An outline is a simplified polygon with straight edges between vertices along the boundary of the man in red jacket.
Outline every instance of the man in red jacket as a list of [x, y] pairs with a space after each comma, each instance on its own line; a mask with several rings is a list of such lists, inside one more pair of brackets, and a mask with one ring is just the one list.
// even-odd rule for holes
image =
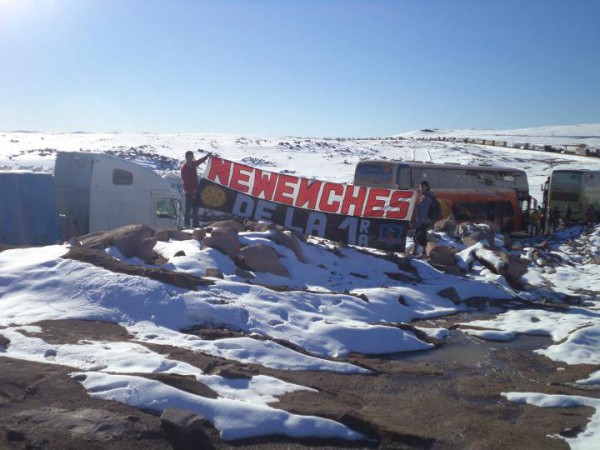
[[186, 161], [181, 168], [181, 175], [185, 197], [184, 227], [189, 228], [190, 226], [190, 220], [194, 228], [199, 227], [198, 210], [198, 206], [195, 205], [194, 198], [196, 190], [198, 186], [198, 180], [197, 167], [208, 159], [210, 155], [208, 154], [197, 160], [195, 160], [193, 151], [186, 151], [185, 156]]

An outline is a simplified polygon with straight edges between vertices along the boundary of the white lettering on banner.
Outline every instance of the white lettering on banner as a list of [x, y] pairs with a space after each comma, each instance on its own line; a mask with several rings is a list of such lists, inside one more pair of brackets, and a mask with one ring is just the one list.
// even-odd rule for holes
[[325, 214], [320, 212], [316, 212], [312, 211], [309, 215], [306, 226], [306, 234], [319, 236], [320, 237], [324, 237], [327, 223], [327, 218]]
[[[328, 224], [328, 215], [324, 212], [304, 210], [305, 214], [308, 212], [308, 216], [304, 215], [304, 223], [298, 223], [294, 216], [295, 212], [301, 210], [294, 207], [280, 205], [285, 208], [284, 227], [302, 233], [324, 238], [326, 237]], [[252, 197], [237, 193], [232, 210], [232, 214], [245, 218], [252, 218], [255, 220], [271, 220], [277, 207], [276, 203]], [[352, 245], [357, 245], [368, 246], [369, 242], [370, 221], [354, 217], [345, 216], [341, 223], [337, 227], [337, 229], [345, 232], [346, 242]]]

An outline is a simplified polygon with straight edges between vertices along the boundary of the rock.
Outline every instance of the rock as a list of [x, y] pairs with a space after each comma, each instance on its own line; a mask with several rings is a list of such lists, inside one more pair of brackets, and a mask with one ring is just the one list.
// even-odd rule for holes
[[6, 350], [8, 347], [10, 343], [10, 340], [1, 334], [0, 335], [0, 351]]
[[239, 233], [245, 231], [246, 227], [240, 222], [236, 220], [222, 220], [224, 221], [219, 221], [213, 222], [209, 225], [214, 229], [219, 228], [230, 228], [234, 230]]
[[508, 253], [502, 252], [501, 251], [500, 256], [502, 263], [498, 269], [499, 274], [503, 276], [510, 281], [515, 281], [519, 280], [522, 276], [526, 274], [528, 270], [528, 265], [526, 261], [520, 258], [514, 256]]
[[455, 236], [457, 227], [456, 221], [452, 215], [451, 215], [446, 218], [435, 223], [433, 229], [437, 232], [445, 232], [447, 235], [452, 237]]
[[458, 276], [463, 274], [462, 270], [455, 264], [449, 265], [447, 265], [432, 263], [430, 261], [430, 265], [436, 269], [448, 274]]
[[224, 275], [222, 271], [217, 268], [207, 268], [205, 272], [205, 276], [208, 277], [223, 279], [224, 279]]
[[228, 367], [219, 367], [213, 371], [210, 375], [215, 375], [230, 379], [251, 379], [253, 374], [248, 374], [238, 370]]
[[255, 278], [255, 275], [251, 272], [247, 270], [237, 267], [234, 272], [234, 275], [247, 280]]
[[461, 299], [458, 293], [454, 287], [448, 286], [450, 287], [445, 288], [442, 290], [437, 292], [437, 296], [438, 295], [451, 301], [456, 305], [457, 305], [461, 303]]
[[151, 259], [155, 256], [153, 249], [157, 241], [154, 229], [149, 226], [141, 224], [123, 226], [111, 231], [98, 232], [83, 236], [78, 240], [83, 247], [101, 250], [110, 246], [116, 246], [123, 256], [126, 258], [138, 257], [145, 261]]
[[192, 239], [199, 240], [197, 241], [204, 240], [207, 234], [205, 230], [203, 229], [195, 229], [192, 234]]
[[495, 234], [493, 232], [481, 230], [476, 230], [470, 234], [463, 237], [462, 242], [469, 247], [476, 244], [481, 241], [485, 241], [490, 248], [494, 247], [495, 238]]
[[260, 243], [247, 246], [240, 250], [236, 258], [237, 262], [244, 266], [242, 268], [247, 268], [253, 271], [264, 272], [270, 273], [281, 276], [289, 277], [289, 271], [279, 262], [279, 256], [273, 248], [265, 244]]
[[182, 257], [186, 256], [185, 252], [182, 250], [177, 251], [173, 256], [176, 257]]
[[158, 255], [154, 252], [154, 248], [158, 240], [154, 237], [149, 237], [141, 240], [138, 245], [134, 249], [135, 255], [144, 261], [149, 261], [155, 258]]
[[157, 240], [157, 241], [164, 242], [168, 242], [171, 238], [171, 231], [166, 229], [161, 229], [156, 231], [155, 236]]
[[524, 289], [524, 283], [519, 279], [528, 271], [528, 265], [527, 261], [505, 252], [478, 248], [471, 254], [485, 267], [497, 274], [502, 275], [511, 286], [516, 289]]
[[234, 259], [238, 253], [241, 247], [238, 240], [238, 232], [232, 228], [226, 227], [228, 228], [216, 228], [212, 230], [211, 235], [205, 238], [203, 242], [206, 247], [214, 248], [228, 255], [232, 259]]
[[179, 408], [166, 408], [162, 413], [160, 417], [162, 427], [165, 432], [167, 438], [175, 449], [187, 450], [198, 449], [215, 449], [213, 444], [205, 430], [206, 421], [203, 417], [193, 413]]
[[187, 232], [176, 230], [171, 230], [170, 233], [170, 239], [175, 241], [179, 241], [188, 240], [192, 239], [192, 234]]
[[455, 257], [453, 252], [451, 248], [447, 246], [434, 243], [428, 243], [426, 247], [426, 254], [430, 259], [432, 263], [443, 265], [455, 265], [456, 263]]
[[302, 248], [300, 242], [293, 234], [284, 232], [279, 230], [276, 230], [273, 235], [268, 238], [278, 244], [286, 247], [292, 250], [296, 256], [299, 261], [306, 263], [307, 261], [303, 253]]

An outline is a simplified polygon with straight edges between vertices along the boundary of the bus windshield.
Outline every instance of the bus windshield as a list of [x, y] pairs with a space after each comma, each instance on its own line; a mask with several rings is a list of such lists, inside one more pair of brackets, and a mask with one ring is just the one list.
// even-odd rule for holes
[[552, 182], [558, 184], [579, 185], [581, 184], [582, 176], [582, 172], [570, 171], [555, 171], [552, 175]]
[[393, 182], [393, 170], [392, 165], [386, 164], [361, 164], [357, 166], [355, 177], [355, 183], [361, 185], [368, 185], [372, 184], [377, 185], [389, 184]]

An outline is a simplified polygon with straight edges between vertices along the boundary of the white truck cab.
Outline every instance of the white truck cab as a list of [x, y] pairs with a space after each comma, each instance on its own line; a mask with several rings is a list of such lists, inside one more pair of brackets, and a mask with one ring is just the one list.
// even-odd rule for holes
[[59, 152], [56, 159], [54, 175], [59, 213], [65, 216], [65, 238], [103, 230], [108, 230], [130, 224], [146, 224], [156, 228], [178, 228], [181, 224], [180, 204], [182, 200], [181, 195], [169, 182], [150, 169], [114, 156], [100, 153], [74, 152]]

